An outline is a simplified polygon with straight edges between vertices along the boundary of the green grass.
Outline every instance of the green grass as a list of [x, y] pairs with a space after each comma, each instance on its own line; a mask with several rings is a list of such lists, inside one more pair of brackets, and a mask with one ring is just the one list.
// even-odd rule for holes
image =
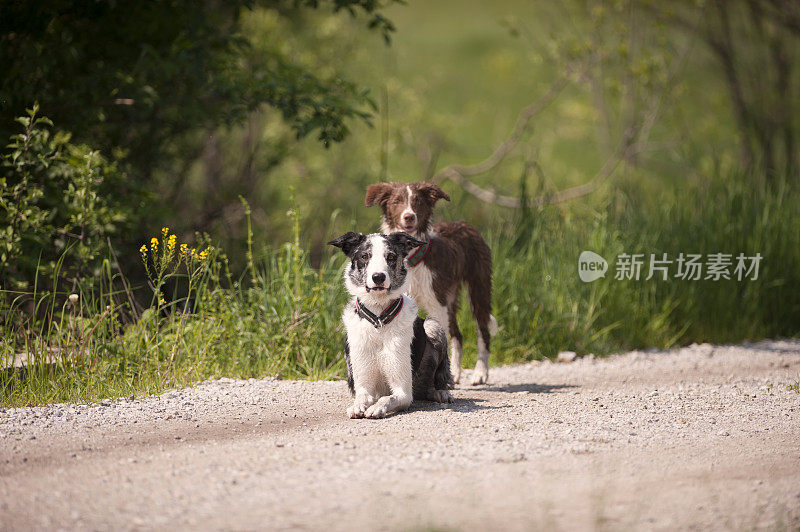
[[[598, 207], [577, 212], [549, 207], [525, 213], [509, 223], [497, 223], [484, 231], [494, 252], [494, 312], [501, 327], [492, 347], [493, 365], [550, 357], [565, 349], [600, 355], [631, 348], [664, 347], [703, 341], [724, 343], [769, 337], [798, 335], [800, 320], [800, 236], [795, 225], [800, 216], [800, 196], [782, 191], [755, 190], [751, 187], [721, 187], [703, 191], [686, 191], [669, 204], [620, 205], [598, 201]], [[135, 323], [123, 323], [130, 310], [112, 276], [94, 292], [85, 292], [76, 307], [67, 302], [67, 293], [38, 295], [27, 300], [38, 301], [40, 319], [21, 324], [12, 318], [23, 315], [19, 302], [4, 309], [1, 354], [25, 351], [37, 354], [36, 362], [24, 370], [5, 370], [0, 373], [0, 402], [4, 407], [67, 401], [95, 401], [104, 397], [152, 393], [220, 375], [243, 378], [278, 375], [284, 378], [323, 379], [344, 377], [340, 312], [347, 298], [340, 278], [341, 254], [322, 249], [322, 266], [312, 269], [299, 241], [300, 220], [294, 215], [294, 241], [256, 254], [241, 280], [226, 273], [226, 257], [212, 253], [205, 265], [183, 274], [173, 265], [162, 278], [192, 282], [198, 305], [194, 316], [176, 312], [175, 302], [160, 304], [156, 299]], [[764, 256], [757, 281], [615, 281], [613, 259], [620, 253], [728, 253]], [[577, 256], [587, 248], [605, 257], [611, 265], [606, 278], [583, 284], [577, 276]], [[475, 362], [475, 326], [466, 308], [459, 317], [465, 336], [465, 366]], [[56, 364], [46, 364], [43, 353], [49, 346], [62, 356]]]
[[[97, 292], [82, 293], [76, 304], [69, 303], [68, 293], [43, 294], [37, 299], [40, 307], [51, 305], [52, 311], [43, 312], [43, 319], [14, 324], [13, 315], [23, 315], [15, 302], [4, 309], [2, 356], [22, 351], [33, 354], [34, 363], [23, 369], [5, 369], [0, 374], [0, 405], [22, 405], [69, 401], [95, 401], [103, 397], [155, 393], [165, 389], [215, 377], [226, 376], [244, 378], [273, 375], [283, 378], [327, 379], [343, 374], [344, 360], [338, 355], [342, 340], [338, 318], [346, 298], [341, 289], [338, 265], [331, 260], [318, 269], [309, 268], [306, 253], [299, 247], [299, 226], [295, 223], [295, 240], [278, 249], [265, 249], [242, 276], [249, 281], [232, 278], [227, 270], [227, 258], [212, 247], [206, 259], [180, 259], [180, 243], [175, 241], [168, 252], [166, 229], [154, 253], [152, 246], [143, 252], [152, 287], [174, 287], [182, 284], [184, 293], [191, 292], [195, 307], [194, 315], [180, 311], [187, 298], [176, 297], [168, 302], [154, 295], [150, 304], [132, 324], [121, 324], [135, 314], [121, 292], [101, 288], [115, 285], [111, 275]], [[58, 354], [55, 364], [47, 360], [48, 349]]]
[[[157, 305], [146, 310], [136, 322], [124, 327], [119, 325], [103, 327], [88, 338], [88, 327], [73, 327], [74, 318], [69, 313], [64, 321], [67, 330], [63, 333], [51, 326], [49, 339], [29, 345], [28, 350], [36, 355], [36, 362], [25, 369], [4, 370], [0, 375], [0, 389], [3, 406], [71, 401], [95, 401], [103, 397], [147, 394], [205, 379], [224, 376], [244, 378], [275, 375], [285, 378], [325, 379], [343, 374], [344, 361], [338, 354], [342, 342], [339, 317], [345, 298], [340, 289], [338, 267], [331, 266], [313, 270], [306, 265], [303, 254], [291, 244], [283, 248], [267, 251], [255, 271], [256, 285], [245, 289], [237, 280], [230, 285], [212, 280], [198, 300], [196, 314], [186, 315], [177, 310], [174, 302]], [[46, 363], [43, 346], [55, 346], [61, 358], [54, 364]], [[94, 314], [82, 320], [94, 323], [102, 316], [87, 302], [83, 314]], [[106, 323], [120, 318], [125, 309], [120, 305], [105, 318]], [[4, 354], [26, 349], [6, 341]], [[37, 322], [39, 330], [35, 335], [47, 334], [48, 325]], [[20, 337], [19, 331], [5, 330], [6, 338]]]
[[[548, 207], [532, 213], [505, 231], [490, 235], [495, 256], [495, 312], [502, 329], [492, 348], [494, 360], [510, 362], [554, 356], [561, 349], [600, 354], [640, 347], [668, 347], [695, 342], [726, 343], [768, 337], [794, 336], [800, 332], [800, 268], [800, 236], [793, 221], [800, 219], [800, 198], [783, 191], [769, 192], [742, 186], [717, 186], [705, 191], [687, 190], [668, 204], [649, 203], [617, 209], [609, 204], [581, 215]], [[621, 253], [667, 254], [673, 261], [680, 252], [707, 255], [713, 253], [752, 256], [759, 252], [763, 256], [757, 280], [644, 280], [648, 271], [643, 267], [642, 280], [615, 280], [614, 258]], [[607, 277], [585, 284], [577, 276], [577, 260], [582, 250], [593, 250], [610, 261]], [[474, 347], [466, 350], [467, 363], [474, 361]], [[468, 322], [468, 310], [461, 311], [460, 321]], [[474, 337], [474, 327], [469, 327], [469, 337]]]

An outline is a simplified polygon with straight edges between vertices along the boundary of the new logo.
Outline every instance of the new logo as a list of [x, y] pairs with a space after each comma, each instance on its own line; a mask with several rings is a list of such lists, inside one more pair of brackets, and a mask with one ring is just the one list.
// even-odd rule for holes
[[580, 255], [578, 261], [578, 271], [580, 279], [584, 282], [591, 282], [596, 280], [601, 277], [604, 277], [608, 269], [608, 262], [600, 255], [591, 251], [583, 251]]

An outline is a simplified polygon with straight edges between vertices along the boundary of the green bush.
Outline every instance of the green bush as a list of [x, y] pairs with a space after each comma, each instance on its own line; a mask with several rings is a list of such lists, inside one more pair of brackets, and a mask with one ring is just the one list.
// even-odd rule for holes
[[70, 143], [70, 134], [62, 132], [51, 133], [52, 121], [38, 115], [38, 105], [34, 105], [27, 115], [17, 119], [23, 131], [13, 136], [2, 157], [0, 173], [0, 286], [7, 291], [41, 289], [51, 289], [59, 280], [75, 287], [79, 283], [91, 285], [98, 276], [107, 245], [107, 238], [116, 235], [125, 225], [134, 204], [122, 173], [117, 166], [89, 147]]

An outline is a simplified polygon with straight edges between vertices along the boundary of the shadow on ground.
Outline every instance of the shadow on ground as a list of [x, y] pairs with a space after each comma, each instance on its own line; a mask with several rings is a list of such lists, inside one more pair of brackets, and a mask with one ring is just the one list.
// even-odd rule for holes
[[445, 404], [428, 401], [414, 401], [408, 411], [427, 411], [450, 410], [461, 412], [472, 412], [482, 410], [492, 410], [501, 408], [505, 408], [505, 405], [490, 405], [486, 399], [474, 398], [455, 398], [453, 403]]
[[554, 384], [552, 385], [546, 384], [524, 383], [522, 384], [492, 385], [486, 387], [476, 388], [482, 391], [513, 393], [517, 393], [524, 392], [537, 394], [550, 393], [555, 393], [564, 390], [573, 388], [577, 388], [580, 386], [568, 384]]
[[[410, 412], [417, 411], [427, 411], [450, 410], [460, 412], [469, 412], [507, 408], [507, 404], [492, 404], [487, 397], [456, 397], [452, 404], [443, 404], [427, 401], [414, 401], [409, 409]], [[568, 384], [557, 384], [553, 385], [527, 383], [523, 384], [496, 385], [461, 388], [460, 390], [468, 394], [471, 392], [477, 396], [489, 392], [520, 393], [542, 394], [547, 393], [553, 393], [572, 388], [576, 388], [580, 386]]]

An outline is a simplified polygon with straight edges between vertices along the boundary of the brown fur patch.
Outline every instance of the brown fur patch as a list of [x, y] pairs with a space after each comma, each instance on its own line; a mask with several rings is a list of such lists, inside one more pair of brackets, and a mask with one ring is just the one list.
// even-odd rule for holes
[[[430, 239], [432, 248], [425, 263], [434, 273], [434, 290], [437, 295], [437, 299], [449, 308], [450, 334], [460, 339], [461, 335], [455, 318], [458, 300], [457, 295], [463, 282], [467, 285], [472, 311], [488, 350], [489, 346], [489, 317], [491, 313], [492, 277], [492, 262], [490, 249], [476, 228], [464, 222], [440, 222], [433, 226], [434, 237]], [[430, 256], [433, 252], [434, 242], [442, 242], [437, 247], [444, 247], [445, 242], [448, 248], [459, 250], [446, 255], [442, 253], [439, 260], [430, 261]], [[443, 302], [439, 296], [440, 290], [453, 294], [448, 302]]]

